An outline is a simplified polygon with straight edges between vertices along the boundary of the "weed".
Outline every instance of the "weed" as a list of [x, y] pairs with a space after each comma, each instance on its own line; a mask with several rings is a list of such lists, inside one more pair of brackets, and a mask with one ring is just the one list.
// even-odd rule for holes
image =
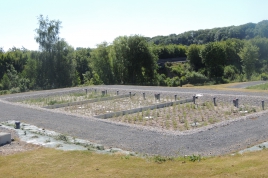
[[69, 140], [67, 136], [62, 134], [58, 134], [60, 135], [57, 135], [55, 139], [57, 140], [61, 140], [65, 142], [68, 142]]
[[130, 159], [130, 155], [124, 155], [126, 156], [121, 156], [121, 159], [125, 159], [129, 160]]
[[195, 154], [192, 155], [188, 157], [189, 161], [195, 162], [196, 161], [201, 161], [201, 156], [199, 155], [193, 155]]

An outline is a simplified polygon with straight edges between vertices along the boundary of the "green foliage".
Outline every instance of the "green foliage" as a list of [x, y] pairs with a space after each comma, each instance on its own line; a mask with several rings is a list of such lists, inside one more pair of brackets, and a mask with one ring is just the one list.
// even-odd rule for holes
[[264, 90], [268, 90], [268, 83], [264, 83], [266, 84], [262, 84], [253, 86], [247, 87], [247, 89], [251, 89]]
[[192, 44], [194, 45], [190, 45], [187, 51], [187, 59], [193, 70], [197, 71], [205, 66], [204, 65], [202, 62], [202, 58], [200, 56], [200, 52], [202, 48], [202, 46], [200, 45]]
[[11, 84], [7, 74], [4, 74], [3, 78], [1, 82], [2, 84], [2, 88], [5, 90], [9, 90], [11, 88]]
[[255, 46], [248, 42], [247, 42], [244, 47], [240, 52], [239, 55], [242, 60], [243, 66], [242, 65], [244, 73], [245, 72], [247, 79], [250, 79], [251, 75], [254, 73], [255, 69], [255, 64], [258, 59], [258, 52], [259, 48]]
[[264, 73], [261, 74], [261, 79], [266, 81], [267, 79], [268, 81], [268, 74]]
[[112, 84], [113, 82], [113, 76], [112, 72], [111, 63], [109, 57], [109, 50], [108, 45], [105, 41], [104, 43], [97, 45], [97, 48], [91, 52], [91, 56], [93, 67], [93, 68], [96, 73], [100, 78], [100, 80], [102, 80], [104, 84]]
[[194, 72], [190, 72], [186, 75], [186, 79], [188, 83], [193, 84], [204, 84], [204, 83], [209, 81], [209, 79], [204, 75], [200, 73], [196, 72], [192, 71]]
[[76, 65], [74, 58], [74, 49], [70, 46], [62, 39], [60, 39], [59, 35], [59, 31], [61, 22], [54, 20], [49, 20], [48, 18], [44, 19], [42, 15], [38, 16], [39, 28], [35, 30], [37, 34], [35, 38], [39, 45], [41, 52], [39, 55], [36, 55], [37, 59], [37, 74], [36, 82], [37, 80], [37, 85], [43, 88], [55, 88], [72, 86], [73, 83], [76, 83], [76, 79], [77, 80], [75, 71]]
[[188, 160], [194, 162], [197, 161], [201, 161], [201, 156], [199, 155], [193, 155], [195, 154], [192, 155], [188, 157], [190, 159]]
[[[115, 83], [124, 84], [157, 84], [157, 71], [156, 73], [157, 66], [156, 59], [157, 59], [149, 45], [144, 37], [136, 35], [133, 36], [129, 36], [119, 37], [115, 39], [112, 46], [106, 46], [106, 50], [110, 48], [109, 54], [106, 55], [108, 60], [110, 57], [110, 65], [112, 69], [112, 74], [109, 76], [114, 76]], [[93, 59], [93, 64], [96, 60], [100, 60], [101, 56], [98, 56], [98, 58]], [[100, 75], [101, 81], [104, 78]]]
[[234, 67], [236, 66], [230, 65], [224, 67], [224, 72], [223, 76], [226, 80], [227, 79], [231, 81], [235, 80], [236, 76], [236, 75], [238, 72], [236, 68]]
[[246, 39], [246, 40], [254, 38], [260, 36], [258, 37], [268, 38], [268, 20], [264, 20], [256, 24], [254, 23], [248, 23], [243, 25], [237, 26], [232, 26], [220, 28], [207, 29], [203, 30], [193, 31], [188, 31], [177, 35], [175, 34], [171, 34], [167, 36], [157, 36], [150, 38], [147, 40], [151, 43], [164, 45], [175, 44], [189, 45], [194, 44], [204, 44], [212, 42], [223, 41], [229, 39], [234, 38], [242, 40]]
[[213, 43], [210, 43], [206, 44], [204, 48], [201, 50], [200, 55], [202, 59], [202, 60], [206, 67], [208, 71], [208, 74], [210, 78], [217, 78], [223, 76], [224, 68], [225, 63], [226, 65], [226, 53], [224, 44], [217, 42]]

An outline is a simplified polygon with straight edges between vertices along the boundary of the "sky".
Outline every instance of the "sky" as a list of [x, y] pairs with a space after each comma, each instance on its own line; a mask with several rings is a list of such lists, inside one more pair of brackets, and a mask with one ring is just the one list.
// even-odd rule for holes
[[141, 35], [147, 37], [152, 37], [160, 35], [179, 34], [186, 31], [204, 29], [209, 29], [217, 27], [236, 26], [251, 22], [256, 23], [268, 19], [267, 9], [268, 5], [268, 0], [169, 0], [0, 0], [0, 46], [6, 51], [10, 48], [15, 47], [19, 48], [24, 47], [30, 50], [38, 50], [38, 44], [35, 40], [36, 33], [35, 31], [38, 27], [38, 16], [42, 14], [45, 18], [46, 16], [51, 20], [58, 20], [62, 22], [60, 32], [60, 37], [65, 39], [70, 46], [77, 47], [85, 47], [95, 48], [97, 44], [104, 42], [112, 43], [115, 38], [120, 36]]

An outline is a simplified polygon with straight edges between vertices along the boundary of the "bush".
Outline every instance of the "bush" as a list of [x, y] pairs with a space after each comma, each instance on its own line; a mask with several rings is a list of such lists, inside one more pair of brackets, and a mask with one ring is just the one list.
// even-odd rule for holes
[[268, 80], [268, 74], [264, 73], [262, 73], [261, 76], [261, 80], [266, 80], [264, 81]]
[[204, 75], [200, 73], [196, 72], [190, 72], [186, 75], [186, 79], [188, 83], [195, 84], [202, 84], [209, 81], [209, 79]]
[[236, 68], [234, 67], [236, 66], [231, 65], [227, 65], [229, 66], [225, 66], [224, 69], [224, 78], [227, 79], [231, 80], [232, 81], [235, 79], [236, 75], [238, 72]]
[[15, 93], [19, 93], [20, 92], [20, 88], [18, 87], [14, 88], [11, 88], [10, 91], [12, 94]]

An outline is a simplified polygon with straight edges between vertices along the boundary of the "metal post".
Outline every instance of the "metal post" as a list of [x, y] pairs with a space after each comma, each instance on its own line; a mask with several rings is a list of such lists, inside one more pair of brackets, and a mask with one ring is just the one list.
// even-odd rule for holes
[[119, 95], [119, 91], [117, 91], [117, 95]]
[[145, 93], [143, 93], [143, 97], [144, 101], [146, 98], [145, 97]]
[[174, 95], [175, 102], [177, 99], [177, 95]]
[[216, 101], [216, 97], [213, 98], [214, 106], [217, 106]]
[[193, 104], [195, 104], [195, 101], [196, 97], [194, 95], [193, 97]]
[[15, 129], [20, 129], [20, 121], [15, 121]]
[[236, 108], [236, 100], [233, 100], [233, 104]]
[[262, 108], [264, 111], [264, 101], [262, 101]]
[[87, 93], [88, 89], [85, 89], [87, 95]]
[[131, 99], [131, 92], [129, 92], [129, 95]]
[[236, 106], [238, 109], [239, 105], [239, 99], [237, 97], [236, 102]]
[[158, 101], [160, 101], [160, 92], [158, 95]]

